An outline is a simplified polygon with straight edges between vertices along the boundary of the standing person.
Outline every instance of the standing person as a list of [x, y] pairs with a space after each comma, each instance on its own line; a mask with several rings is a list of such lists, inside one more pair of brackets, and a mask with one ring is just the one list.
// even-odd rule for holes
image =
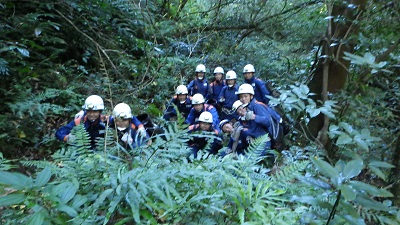
[[192, 125], [196, 123], [201, 114], [202, 113], [206, 111], [211, 113], [212, 115], [213, 123], [214, 127], [218, 129], [219, 119], [217, 110], [212, 105], [208, 104], [205, 103], [205, 101], [204, 97], [200, 94], [195, 94], [192, 99], [192, 104], [193, 106], [185, 122], [186, 123], [190, 125]]
[[104, 138], [105, 130], [105, 125], [102, 121], [101, 114], [104, 109], [104, 104], [103, 100], [100, 96], [96, 95], [90, 95], [85, 101], [84, 105], [82, 106], [83, 110], [83, 115], [76, 118], [72, 121], [66, 125], [58, 129], [55, 135], [58, 140], [67, 142], [68, 143], [75, 143], [76, 138], [71, 132], [74, 127], [82, 123], [85, 128], [85, 130], [89, 133], [91, 149], [94, 150], [96, 149], [96, 138]]
[[226, 73], [226, 78], [225, 78], [227, 86], [223, 87], [218, 98], [218, 104], [221, 105], [221, 120], [226, 119], [230, 120], [235, 119], [238, 117], [234, 110], [232, 110], [233, 103], [238, 99], [236, 92], [238, 90], [238, 86], [236, 83], [237, 75], [235, 71], [231, 70]]
[[255, 73], [255, 69], [253, 65], [251, 64], [247, 64], [243, 69], [243, 74], [245, 79], [245, 83], [249, 84], [253, 87], [254, 91], [254, 97], [257, 101], [262, 102], [265, 104], [268, 104], [269, 100], [267, 96], [271, 95], [270, 94], [266, 87], [265, 82], [260, 79], [255, 77], [254, 75]]
[[128, 149], [128, 147], [135, 148], [143, 145], [149, 141], [149, 137], [146, 131], [144, 135], [140, 129], [144, 126], [140, 123], [139, 128], [131, 121], [137, 120], [137, 118], [133, 116], [130, 106], [125, 103], [120, 103], [115, 106], [113, 110], [112, 115], [109, 119], [109, 123], [111, 128], [116, 128], [117, 130], [118, 140], [122, 146]]
[[176, 105], [178, 110], [182, 116], [186, 119], [189, 114], [192, 107], [191, 99], [192, 98], [188, 96], [188, 90], [186, 86], [184, 85], [179, 85], [176, 89], [175, 95], [171, 100], [164, 113], [164, 114], [163, 118], [168, 121], [173, 121], [177, 119], [177, 113], [174, 107], [174, 105]]
[[[244, 114], [244, 120], [243, 124], [248, 128], [247, 134], [253, 138], [257, 138], [266, 134], [269, 134], [269, 137], [272, 139], [273, 130], [272, 117], [267, 109], [266, 105], [257, 101], [254, 96], [254, 91], [253, 87], [249, 84], [243, 84], [238, 88], [237, 94], [240, 100], [243, 104], [242, 107], [246, 107], [248, 111]], [[265, 144], [265, 148], [262, 155], [266, 155], [266, 150], [271, 149], [271, 141], [269, 141]], [[243, 115], [240, 111], [239, 114]]]
[[208, 103], [213, 104], [216, 108], [217, 106], [217, 111], [221, 111], [218, 108], [217, 104], [216, 104], [221, 91], [226, 84], [224, 80], [223, 81], [224, 71], [222, 67], [216, 67], [214, 70], [214, 80], [209, 86], [209, 94]]
[[[218, 150], [222, 148], [222, 144], [220, 135], [218, 130], [214, 128], [213, 123], [213, 115], [209, 112], [202, 112], [198, 120], [198, 122], [200, 123], [189, 126], [189, 133], [207, 134], [208, 133], [214, 136], [214, 137], [211, 144], [210, 149], [207, 149], [209, 153], [214, 154], [214, 155], [218, 153]], [[194, 136], [194, 138], [188, 142], [189, 147], [192, 149], [192, 153], [196, 159], [198, 151], [202, 150], [206, 150], [205, 148], [207, 145], [209, 141], [210, 137], [203, 137], [205, 136], [198, 137]]]
[[195, 70], [196, 78], [189, 83], [187, 87], [187, 88], [191, 97], [198, 93], [203, 95], [205, 99], [208, 99], [209, 84], [207, 80], [206, 78], [205, 80], [206, 67], [202, 64], [198, 64]]

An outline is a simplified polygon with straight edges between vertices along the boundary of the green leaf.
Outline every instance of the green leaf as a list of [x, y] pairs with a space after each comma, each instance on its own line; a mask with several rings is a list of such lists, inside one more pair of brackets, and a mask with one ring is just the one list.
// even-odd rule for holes
[[340, 180], [340, 175], [338, 171], [332, 166], [328, 163], [322, 160], [318, 159], [312, 158], [312, 161], [319, 171], [323, 174], [329, 177], [335, 184], [337, 186]]
[[357, 176], [362, 172], [360, 171], [364, 168], [363, 161], [361, 160], [353, 160], [349, 162], [348, 162], [345, 166], [343, 170], [343, 177], [346, 179], [350, 179]]
[[372, 161], [367, 165], [376, 167], [389, 168], [394, 168], [395, 166], [389, 163], [381, 161]]
[[340, 133], [338, 140], [336, 142], [337, 145], [343, 145], [348, 144], [352, 142], [352, 138], [349, 137], [351, 136], [347, 135], [349, 134], [343, 133], [341, 135]]
[[73, 183], [71, 182], [67, 182], [63, 184], [65, 184], [65, 188], [59, 195], [61, 202], [66, 203], [72, 199], [74, 197], [77, 190], [77, 189]]
[[353, 130], [353, 127], [349, 124], [345, 122], [340, 122], [338, 125], [344, 129], [348, 134], [352, 134]]
[[17, 49], [23, 56], [28, 57], [29, 57], [29, 51], [26, 49], [17, 47]]
[[382, 170], [377, 167], [373, 166], [369, 166], [370, 170], [376, 175], [385, 181], [386, 181], [386, 176], [382, 171]]
[[365, 141], [358, 135], [357, 134], [354, 138], [354, 140], [358, 145], [358, 146], [367, 151], [369, 150], [369, 147], [366, 141]]
[[8, 195], [2, 196], [0, 196], [0, 206], [5, 206], [18, 204], [24, 201], [26, 197], [24, 194], [18, 193], [13, 193]]
[[36, 225], [43, 224], [44, 220], [45, 217], [43, 212], [41, 211], [43, 210], [39, 210], [39, 211], [32, 215], [27, 224], [30, 225]]
[[357, 202], [362, 206], [366, 208], [382, 211], [390, 211], [390, 208], [380, 202], [374, 200], [369, 198], [366, 198], [362, 196], [357, 196], [355, 200]]
[[365, 191], [369, 194], [373, 196], [388, 197], [393, 197], [393, 194], [390, 192], [384, 189], [378, 188], [369, 184], [364, 183], [359, 181], [350, 181], [349, 184], [350, 185], [355, 189], [359, 191]]
[[31, 182], [32, 182], [30, 178], [22, 174], [13, 173], [2, 171], [0, 171], [0, 184], [3, 184], [7, 186], [11, 186], [17, 189], [21, 190], [25, 189], [30, 186]]
[[315, 108], [308, 108], [306, 111], [310, 114], [310, 118], [312, 118], [318, 116], [320, 114], [320, 110]]
[[61, 211], [67, 213], [68, 215], [72, 217], [76, 217], [78, 215], [77, 211], [73, 208], [67, 205], [63, 204], [60, 205], [56, 207], [59, 211]]
[[85, 196], [79, 195], [75, 195], [75, 196], [71, 204], [71, 205], [73, 208], [77, 208], [84, 204], [87, 200], [87, 197]]
[[351, 201], [355, 199], [357, 193], [356, 192], [351, 186], [344, 184], [340, 186], [340, 189], [344, 198], [347, 200], [345, 201]]
[[52, 175], [51, 171], [49, 167], [45, 167], [38, 175], [35, 180], [35, 185], [39, 187], [41, 187], [45, 185], [50, 179]]

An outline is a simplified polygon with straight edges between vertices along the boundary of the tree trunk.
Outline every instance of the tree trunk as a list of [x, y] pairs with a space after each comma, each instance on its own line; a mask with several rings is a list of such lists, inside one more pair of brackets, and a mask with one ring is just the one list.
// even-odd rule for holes
[[[328, 93], [334, 93], [344, 88], [347, 81], [348, 70], [350, 63], [349, 61], [343, 59], [344, 52], [353, 52], [353, 47], [355, 43], [351, 43], [348, 39], [350, 35], [355, 35], [358, 31], [353, 21], [358, 18], [363, 11], [367, 0], [349, 0], [339, 3], [335, 3], [327, 6], [329, 14], [329, 20], [326, 34], [321, 41], [320, 46], [321, 51], [317, 53], [316, 66], [313, 72], [313, 76], [308, 85], [311, 92], [316, 93], [314, 100], [323, 102], [328, 100]], [[326, 147], [328, 142], [327, 132], [329, 127], [329, 119], [323, 115], [319, 115], [318, 117], [312, 118], [308, 125], [310, 138], [315, 139], [322, 147]]]

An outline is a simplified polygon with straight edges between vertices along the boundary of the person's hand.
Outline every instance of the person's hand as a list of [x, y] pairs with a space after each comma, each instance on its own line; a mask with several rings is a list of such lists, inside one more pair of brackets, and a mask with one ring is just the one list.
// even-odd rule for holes
[[248, 120], [246, 121], [250, 120], [254, 120], [255, 119], [255, 115], [253, 111], [248, 111], [245, 115], [245, 120]]
[[75, 116], [74, 119], [76, 119], [80, 117], [83, 117], [84, 115], [84, 111], [83, 110], [79, 111]]
[[244, 126], [239, 126], [235, 128], [233, 132], [233, 139], [235, 140], [239, 140], [237, 139], [241, 136], [240, 135], [244, 128], [242, 127]]
[[132, 144], [133, 142], [133, 140], [130, 134], [129, 133], [128, 131], [127, 133], [126, 133], [122, 136], [121, 141], [126, 142], [124, 143]]
[[224, 102], [225, 101], [225, 97], [224, 99], [223, 97], [219, 99], [219, 102]]
[[144, 138], [148, 137], [147, 136], [147, 133], [144, 127], [140, 127], [138, 130], [139, 135]]
[[69, 144], [74, 144], [76, 141], [76, 136], [72, 134], [69, 134], [67, 137], [66, 142]]

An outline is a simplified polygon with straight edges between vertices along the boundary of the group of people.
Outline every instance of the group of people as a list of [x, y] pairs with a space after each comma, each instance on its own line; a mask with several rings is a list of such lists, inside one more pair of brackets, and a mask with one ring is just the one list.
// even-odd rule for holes
[[[206, 67], [200, 63], [195, 70], [196, 77], [187, 85], [179, 85], [176, 89], [175, 94], [164, 111], [163, 118], [167, 121], [175, 121], [180, 115], [188, 126], [188, 133], [206, 133], [210, 135], [199, 135], [187, 142], [194, 156], [197, 156], [198, 151], [205, 150], [212, 154], [217, 154], [223, 146], [222, 141], [224, 136], [229, 137], [228, 150], [223, 155], [233, 152], [240, 154], [244, 154], [251, 141], [261, 136], [268, 134], [272, 140], [266, 143], [264, 154], [270, 149], [274, 147], [274, 138], [283, 119], [268, 104], [270, 94], [262, 80], [255, 77], [255, 68], [250, 63], [243, 68], [244, 83], [239, 86], [237, 82], [237, 73], [231, 69], [225, 74], [223, 67], [214, 68], [214, 79], [210, 84], [206, 78]], [[117, 130], [119, 141], [125, 146], [135, 147], [147, 144], [151, 144], [151, 140], [142, 123], [132, 114], [131, 109], [126, 103], [120, 103], [115, 106], [111, 116], [101, 115], [104, 108], [104, 102], [100, 96], [92, 95], [87, 98], [83, 107], [83, 111], [77, 114], [75, 120], [60, 128], [56, 133], [56, 137], [61, 141], [74, 142], [75, 138], [71, 132], [73, 127], [83, 123], [86, 130], [89, 134], [91, 139], [91, 147], [95, 149], [96, 138], [104, 136], [106, 125]], [[215, 138], [210, 141], [210, 136]]]
[[[189, 124], [189, 132], [193, 132], [198, 130], [214, 132], [217, 137], [221, 137], [221, 133], [230, 134], [230, 139], [228, 145], [228, 152], [235, 152], [241, 154], [245, 154], [245, 150], [254, 139], [267, 134], [270, 136], [271, 141], [267, 142], [263, 154], [265, 155], [268, 149], [275, 148], [279, 143], [276, 142], [278, 133], [282, 132], [281, 127], [283, 122], [281, 116], [268, 105], [270, 93], [267, 88], [265, 82], [255, 76], [255, 67], [251, 64], [247, 64], [243, 69], [244, 83], [239, 86], [237, 82], [237, 75], [235, 71], [230, 70], [225, 74], [223, 67], [216, 67], [213, 72], [214, 76], [213, 80], [210, 84], [205, 76], [206, 72], [206, 67], [202, 64], [198, 64], [195, 70], [195, 79], [191, 81], [187, 86], [183, 85], [179, 85], [176, 90], [175, 94], [167, 106], [163, 118], [166, 120], [176, 120], [178, 113], [185, 118], [185, 123]], [[195, 140], [189, 144], [193, 149], [194, 155], [205, 146], [204, 141]], [[213, 143], [210, 150], [210, 153], [216, 154], [221, 145]], [[206, 128], [202, 123], [210, 123]], [[209, 118], [212, 120], [206, 120], [203, 118]]]
[[119, 103], [114, 108], [111, 116], [109, 116], [102, 114], [105, 108], [103, 99], [97, 95], [91, 95], [86, 99], [81, 111], [76, 114], [75, 119], [57, 130], [55, 135], [57, 139], [74, 145], [76, 141], [76, 135], [71, 133], [74, 127], [82, 124], [89, 135], [90, 139], [90, 149], [96, 150], [96, 143], [99, 138], [104, 138], [105, 136], [107, 126], [113, 128], [117, 131], [118, 140], [123, 147], [128, 148], [134, 148], [146, 144], [151, 144], [151, 140], [142, 122], [137, 119], [137, 117], [133, 116], [130, 106], [125, 103]]

